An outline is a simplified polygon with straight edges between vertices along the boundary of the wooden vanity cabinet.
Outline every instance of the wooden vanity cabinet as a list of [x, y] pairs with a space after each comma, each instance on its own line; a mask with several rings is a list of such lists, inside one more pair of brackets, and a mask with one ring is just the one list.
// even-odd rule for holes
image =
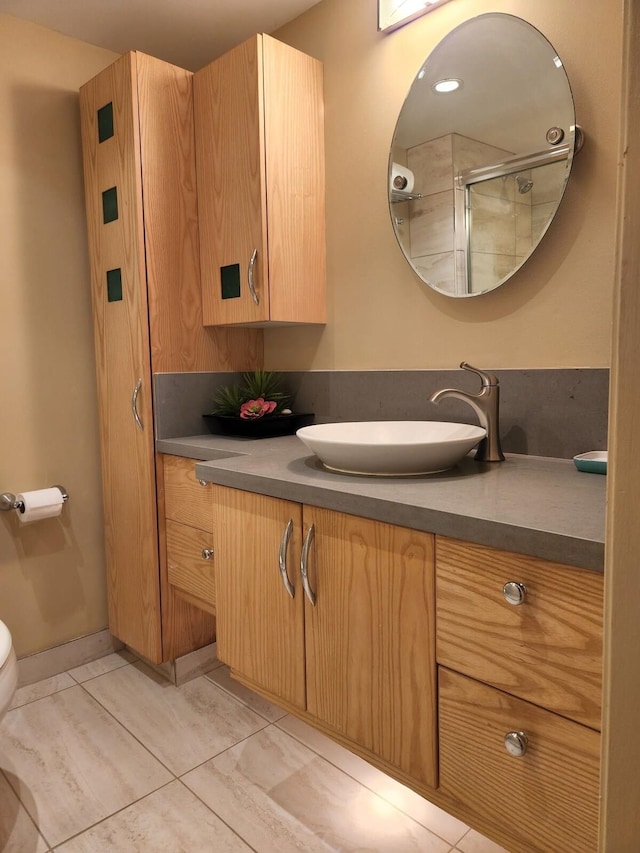
[[[433, 788], [437, 786], [435, 686], [433, 536], [345, 514], [214, 485], [214, 514], [219, 658], [229, 664], [234, 675], [398, 777]], [[304, 592], [301, 577], [301, 554], [307, 567], [308, 591]]]
[[325, 293], [325, 194], [322, 63], [269, 36], [257, 34], [194, 74], [195, 123], [203, 316], [206, 325], [326, 322]]
[[597, 849], [602, 662], [603, 574], [436, 536], [437, 651], [439, 687], [439, 735], [440, 791], [461, 805], [471, 824], [477, 816], [509, 839], [509, 849], [521, 853], [594, 853]]
[[176, 638], [192, 636], [195, 643], [203, 636], [203, 611], [172, 597], [160, 559], [162, 547], [161, 475], [156, 475], [152, 394], [152, 373], [168, 371], [246, 370], [260, 366], [261, 341], [254, 330], [213, 330], [204, 328], [201, 313], [191, 73], [135, 51], [124, 55], [81, 88], [80, 105], [100, 429], [109, 624], [111, 633], [144, 657], [154, 662], [169, 660], [186, 643]]

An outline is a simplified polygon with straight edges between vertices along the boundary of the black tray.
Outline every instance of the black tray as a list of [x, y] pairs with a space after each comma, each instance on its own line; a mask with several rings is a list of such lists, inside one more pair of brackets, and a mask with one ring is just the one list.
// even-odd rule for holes
[[244, 419], [237, 416], [227, 416], [212, 414], [202, 414], [211, 433], [253, 438], [266, 438], [294, 434], [296, 430], [313, 422], [315, 414], [268, 415], [257, 419]]

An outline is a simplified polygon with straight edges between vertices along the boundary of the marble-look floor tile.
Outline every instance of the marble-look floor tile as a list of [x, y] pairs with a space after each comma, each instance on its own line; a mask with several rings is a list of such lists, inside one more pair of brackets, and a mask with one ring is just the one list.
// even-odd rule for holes
[[457, 843], [456, 850], [459, 853], [509, 853], [509, 851], [474, 830], [469, 830], [462, 840]]
[[468, 826], [359, 757], [304, 722], [288, 714], [276, 724], [285, 731], [404, 813], [432, 832], [445, 840], [451, 845], [455, 845], [468, 831]]
[[26, 685], [17, 689], [9, 709], [17, 708], [29, 703], [53, 694], [67, 688], [74, 686], [77, 683], [66, 673], [61, 673], [34, 683]]
[[175, 781], [56, 848], [56, 853], [133, 853], [202, 853], [210, 851], [217, 853], [250, 853], [250, 848], [191, 792], [179, 781]]
[[333, 851], [367, 853], [390, 851], [394, 853], [449, 853], [450, 845], [437, 837], [288, 735], [272, 725], [185, 775], [183, 781], [258, 853], [285, 853], [303, 850], [307, 853]]
[[113, 671], [85, 683], [83, 687], [102, 704], [173, 773], [181, 775], [267, 725], [265, 719], [254, 713], [204, 676], [200, 676], [178, 687], [170, 683], [142, 663], [138, 662]]
[[6, 780], [0, 772], [0, 850], [30, 853], [46, 853], [48, 847], [31, 819]]
[[112, 653], [98, 659], [69, 670], [69, 674], [77, 683], [82, 683], [88, 680], [126, 665], [136, 660], [135, 656], [126, 649]]
[[0, 729], [0, 766], [6, 773], [12, 786], [49, 844], [58, 844], [171, 780], [169, 772], [154, 758], [79, 685], [7, 712]]
[[214, 683], [234, 696], [253, 711], [271, 722], [275, 722], [285, 716], [287, 712], [258, 695], [231, 677], [228, 665], [224, 665], [205, 673], [206, 677]]

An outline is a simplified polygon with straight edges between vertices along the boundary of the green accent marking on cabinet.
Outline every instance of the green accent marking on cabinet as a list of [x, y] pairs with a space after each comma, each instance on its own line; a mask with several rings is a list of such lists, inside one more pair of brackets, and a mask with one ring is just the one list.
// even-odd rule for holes
[[221, 282], [221, 293], [222, 299], [237, 298], [241, 296], [240, 279], [240, 264], [234, 264], [232, 265], [224, 266], [220, 268]]
[[110, 138], [114, 135], [113, 108], [112, 102], [109, 103], [97, 110], [98, 134], [99, 144]]
[[122, 284], [121, 269], [117, 267], [116, 269], [108, 270], [106, 274], [107, 282], [107, 301], [109, 302], [122, 301]]
[[104, 224], [114, 221], [118, 219], [118, 211], [117, 188], [113, 187], [102, 193], [103, 219]]

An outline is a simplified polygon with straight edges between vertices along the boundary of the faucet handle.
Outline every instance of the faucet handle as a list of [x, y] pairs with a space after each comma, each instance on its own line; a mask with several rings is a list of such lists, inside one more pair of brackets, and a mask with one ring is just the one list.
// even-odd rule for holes
[[482, 386], [483, 388], [487, 387], [498, 386], [499, 382], [498, 378], [493, 374], [487, 373], [480, 370], [463, 361], [460, 365], [461, 368], [474, 373], [480, 377]]

